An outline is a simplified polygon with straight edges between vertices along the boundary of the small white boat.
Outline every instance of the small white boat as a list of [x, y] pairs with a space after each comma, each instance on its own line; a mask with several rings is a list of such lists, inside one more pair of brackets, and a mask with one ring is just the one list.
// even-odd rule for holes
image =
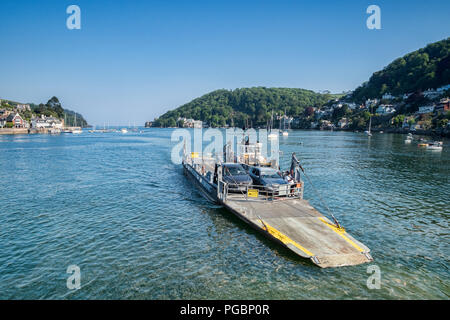
[[278, 135], [274, 133], [270, 133], [268, 136], [268, 139], [277, 139], [278, 137]]
[[372, 137], [372, 133], [369, 131], [365, 131], [365, 134], [370, 137], [371, 135]]
[[71, 131], [73, 135], [74, 134], [81, 134], [83, 131], [80, 129], [75, 129]]
[[412, 143], [413, 139], [413, 137], [411, 133], [408, 133], [406, 140], [404, 141], [407, 145], [408, 144]]
[[126, 134], [124, 133], [128, 133], [128, 130], [126, 128], [122, 128], [121, 131], [121, 133]]
[[287, 136], [289, 135], [288, 131], [284, 131], [283, 130], [282, 135], [286, 137]]
[[434, 143], [430, 143], [425, 147], [429, 150], [434, 150], [441, 151], [443, 148], [443, 143], [441, 142], [432, 142]]

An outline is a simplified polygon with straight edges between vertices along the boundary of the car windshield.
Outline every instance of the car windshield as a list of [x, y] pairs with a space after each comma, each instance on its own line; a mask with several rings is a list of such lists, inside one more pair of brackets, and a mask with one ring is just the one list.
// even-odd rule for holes
[[281, 178], [281, 175], [276, 171], [268, 171], [264, 172], [265, 171], [261, 172], [261, 176], [265, 178]]
[[225, 175], [228, 176], [232, 176], [245, 175], [247, 174], [243, 167], [239, 166], [231, 166], [229, 167], [225, 167]]

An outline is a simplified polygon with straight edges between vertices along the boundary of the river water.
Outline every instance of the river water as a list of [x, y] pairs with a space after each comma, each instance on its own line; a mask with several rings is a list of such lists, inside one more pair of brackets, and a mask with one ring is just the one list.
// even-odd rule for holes
[[[370, 139], [359, 133], [308, 131], [291, 131], [289, 137], [280, 139], [282, 168], [288, 166], [291, 152], [297, 153], [315, 186], [347, 231], [370, 248], [375, 261], [371, 264], [333, 269], [320, 269], [260, 235], [223, 209], [206, 201], [183, 175], [181, 167], [171, 163], [171, 129], [147, 129], [142, 133], [84, 133], [80, 135], [42, 135], [0, 136], [0, 299], [448, 299], [450, 294], [449, 268], [450, 162], [450, 144], [447, 139], [442, 152], [429, 151], [404, 143], [404, 135], [376, 134]], [[69, 265], [77, 265], [81, 271], [81, 290], [69, 290], [66, 285]], [[368, 289], [367, 284], [369, 266], [380, 269], [380, 289]], [[325, 211], [313, 189], [306, 183], [305, 198], [321, 211]]]

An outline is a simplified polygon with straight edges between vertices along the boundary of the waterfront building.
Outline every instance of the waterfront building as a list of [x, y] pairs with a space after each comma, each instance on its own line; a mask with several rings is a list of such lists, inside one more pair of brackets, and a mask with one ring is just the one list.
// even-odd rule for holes
[[347, 127], [349, 123], [349, 120], [347, 118], [343, 118], [339, 120], [338, 124], [338, 128], [341, 128], [342, 129]]
[[0, 115], [0, 128], [4, 128], [5, 127], [7, 122], [6, 120], [8, 116], [9, 115]]
[[203, 122], [198, 120], [182, 118], [178, 118], [178, 122], [181, 122], [183, 127], [188, 128], [202, 128], [203, 126]]
[[63, 127], [63, 122], [60, 120], [56, 118], [52, 117], [46, 117], [45, 115], [41, 115], [41, 117], [35, 117], [31, 119], [31, 127], [39, 129], [40, 128], [50, 129], [51, 128], [58, 129], [62, 129]]
[[15, 128], [26, 128], [28, 127], [28, 123], [21, 117], [19, 113], [12, 113], [7, 116], [6, 121], [8, 123], [12, 123], [12, 126]]
[[327, 120], [323, 120], [321, 124], [321, 130], [325, 130], [323, 129], [329, 130], [333, 128], [333, 126], [331, 122], [332, 121]]

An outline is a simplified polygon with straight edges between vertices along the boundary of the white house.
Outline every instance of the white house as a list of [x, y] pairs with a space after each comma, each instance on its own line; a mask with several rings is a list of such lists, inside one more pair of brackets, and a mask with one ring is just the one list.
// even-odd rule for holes
[[442, 93], [432, 89], [429, 89], [424, 92], [423, 91], [423, 96], [429, 99], [433, 99], [439, 97], [441, 94]]
[[395, 96], [394, 96], [389, 93], [385, 93], [382, 97], [382, 99], [387, 100], [391, 100], [395, 98]]
[[347, 103], [348, 107], [353, 110], [355, 110], [358, 106], [357, 107], [356, 103], [352, 103], [354, 102], [350, 103]]
[[17, 104], [16, 107], [17, 110], [20, 111], [31, 111], [30, 105], [28, 104]]
[[434, 112], [435, 106], [421, 106], [423, 107], [419, 107], [419, 111], [415, 112], [418, 114], [423, 114], [430, 113]]
[[4, 128], [6, 126], [7, 120], [6, 122], [8, 115], [4, 114], [5, 115], [0, 115], [0, 128]]
[[370, 107], [375, 105], [378, 104], [378, 99], [367, 99], [365, 103], [366, 107]]
[[202, 121], [198, 121], [193, 119], [188, 119], [184, 121], [184, 125], [185, 127], [194, 128], [202, 128]]
[[450, 89], [450, 84], [443, 86], [437, 89], [436, 91], [440, 93], [444, 93], [443, 92]]
[[56, 118], [52, 117], [47, 117], [43, 115], [40, 116], [42, 117], [36, 117], [31, 119], [31, 124], [32, 128], [48, 128], [46, 129], [53, 128], [62, 129], [63, 125], [62, 121]]
[[403, 95], [402, 98], [403, 100], [407, 100], [412, 94], [413, 93], [407, 93]]
[[388, 114], [393, 113], [397, 110], [391, 105], [381, 105], [376, 109], [376, 113], [381, 114]]

